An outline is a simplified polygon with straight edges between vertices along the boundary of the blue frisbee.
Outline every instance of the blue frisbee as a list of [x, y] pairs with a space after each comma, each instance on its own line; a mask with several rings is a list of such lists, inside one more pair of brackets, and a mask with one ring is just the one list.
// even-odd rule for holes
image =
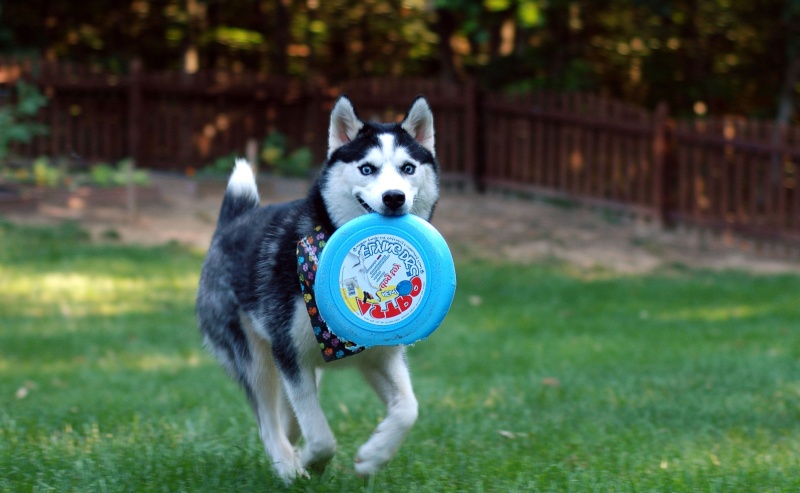
[[456, 286], [456, 275], [451, 253], [442, 235], [425, 220], [409, 214], [393, 218], [371, 212], [348, 222], [331, 235], [319, 259], [315, 291], [319, 313], [336, 336], [363, 347], [413, 344], [428, 337], [442, 322], [452, 303]]

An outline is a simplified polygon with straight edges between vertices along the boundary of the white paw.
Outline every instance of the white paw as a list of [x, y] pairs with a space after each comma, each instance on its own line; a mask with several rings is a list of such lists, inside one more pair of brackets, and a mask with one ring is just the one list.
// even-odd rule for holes
[[354, 468], [357, 474], [361, 476], [370, 476], [376, 474], [380, 469], [384, 465], [391, 459], [391, 456], [383, 456], [370, 451], [368, 447], [364, 444], [359, 450], [356, 456], [355, 461]]
[[302, 478], [308, 479], [311, 476], [303, 466], [297, 454], [294, 454], [291, 460], [273, 463], [273, 466], [277, 474], [288, 487], [295, 479]]
[[323, 473], [329, 463], [335, 454], [336, 446], [335, 442], [331, 442], [320, 445], [313, 446], [309, 445], [304, 448], [302, 454], [302, 464], [308, 469], [319, 475]]
[[363, 477], [367, 477], [376, 474], [380, 467], [370, 461], [365, 461], [356, 456], [354, 467], [355, 471], [359, 476]]

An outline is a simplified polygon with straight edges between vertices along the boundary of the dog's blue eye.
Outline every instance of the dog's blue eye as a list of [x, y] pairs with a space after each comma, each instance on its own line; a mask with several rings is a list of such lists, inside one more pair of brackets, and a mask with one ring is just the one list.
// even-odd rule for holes
[[359, 169], [362, 175], [366, 175], [365, 176], [373, 174], [376, 170], [375, 166], [374, 166], [370, 164], [365, 164], [361, 166], [360, 165]]
[[416, 166], [410, 163], [407, 163], [402, 166], [401, 171], [405, 174], [410, 175], [414, 174], [416, 167]]

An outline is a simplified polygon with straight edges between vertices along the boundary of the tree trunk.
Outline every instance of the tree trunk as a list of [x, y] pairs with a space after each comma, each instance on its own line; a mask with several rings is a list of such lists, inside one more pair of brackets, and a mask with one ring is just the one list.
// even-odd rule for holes
[[287, 76], [289, 72], [288, 67], [288, 47], [291, 39], [290, 28], [290, 15], [286, 3], [289, 0], [276, 0], [275, 5], [273, 30], [275, 47], [272, 58], [272, 62], [271, 73], [283, 77]]
[[454, 62], [454, 54], [450, 42], [451, 38], [457, 27], [457, 20], [454, 14], [449, 10], [441, 8], [436, 8], [436, 19], [435, 30], [439, 38], [438, 49], [438, 53], [440, 65], [440, 77], [445, 82], [452, 83], [456, 81], [456, 70]]
[[774, 149], [771, 166], [771, 180], [774, 186], [779, 184], [782, 175], [781, 166], [781, 155], [777, 150], [780, 145], [784, 143], [789, 123], [794, 112], [794, 98], [795, 88], [800, 78], [800, 50], [796, 44], [790, 44], [787, 50], [787, 54], [788, 64], [783, 83], [779, 94], [778, 109], [775, 121], [771, 143]]
[[778, 111], [775, 121], [778, 126], [784, 126], [788, 125], [794, 111], [794, 98], [795, 88], [800, 78], [800, 49], [795, 48], [788, 50], [789, 62], [779, 96]]

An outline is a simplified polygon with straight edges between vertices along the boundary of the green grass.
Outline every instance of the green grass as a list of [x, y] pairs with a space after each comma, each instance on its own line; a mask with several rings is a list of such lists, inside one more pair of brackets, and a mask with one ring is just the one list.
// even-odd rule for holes
[[[323, 403], [339, 443], [338, 454], [323, 477], [297, 482], [288, 491], [452, 491], [699, 492], [800, 491], [800, 276], [760, 276], [675, 269], [655, 275], [623, 277], [601, 272], [579, 272], [566, 265], [459, 264], [459, 287], [452, 311], [438, 332], [409, 351], [421, 416], [397, 457], [377, 476], [365, 482], [352, 472], [352, 456], [382, 416], [381, 404], [354, 372], [328, 373], [323, 384]], [[192, 312], [201, 255], [173, 245], [147, 248], [91, 244], [77, 228], [31, 229], [0, 224], [0, 491], [275, 491], [283, 487], [272, 475], [244, 395], [202, 349]]]

